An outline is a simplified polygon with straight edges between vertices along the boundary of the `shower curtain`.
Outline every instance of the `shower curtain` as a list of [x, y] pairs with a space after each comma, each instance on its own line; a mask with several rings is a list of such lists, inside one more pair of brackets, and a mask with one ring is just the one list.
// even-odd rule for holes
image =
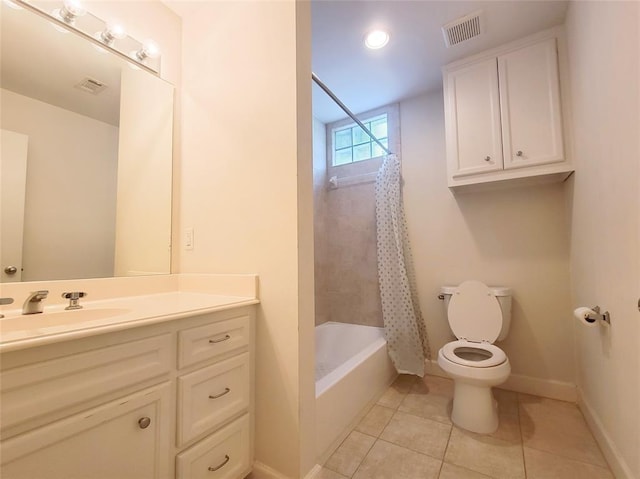
[[378, 272], [385, 335], [388, 345], [388, 352], [398, 372], [416, 375], [423, 377], [425, 370], [425, 358], [431, 359], [430, 350], [425, 325], [418, 302], [415, 277], [402, 201], [401, 188], [400, 161], [396, 155], [387, 155], [377, 175], [375, 187], [376, 207]]

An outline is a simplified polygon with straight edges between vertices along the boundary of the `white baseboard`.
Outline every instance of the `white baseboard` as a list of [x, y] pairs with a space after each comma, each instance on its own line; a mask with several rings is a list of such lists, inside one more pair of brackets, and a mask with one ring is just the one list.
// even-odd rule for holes
[[322, 468], [323, 467], [317, 464], [309, 471], [309, 472], [305, 477], [304, 479], [314, 479], [319, 472], [320, 472]]
[[[288, 477], [283, 475], [277, 471], [272, 468], [263, 464], [258, 461], [254, 462], [254, 468], [251, 474], [246, 479], [289, 479]], [[305, 476], [304, 479], [313, 479], [318, 474], [319, 474], [322, 468], [320, 465], [316, 464]]]
[[598, 415], [588, 402], [585, 397], [582, 390], [578, 387], [578, 405], [584, 416], [608, 463], [614, 475], [618, 479], [632, 479], [634, 476], [630, 468], [607, 433]]
[[291, 479], [272, 468], [258, 461], [254, 461], [253, 470], [251, 474], [246, 479]]
[[[499, 388], [548, 398], [571, 402], [577, 402], [577, 393], [576, 386], [572, 383], [533, 377], [515, 374], [511, 374], [505, 383], [499, 386]], [[446, 372], [441, 369], [436, 360], [426, 361], [426, 370], [427, 374], [448, 378], [449, 377]]]

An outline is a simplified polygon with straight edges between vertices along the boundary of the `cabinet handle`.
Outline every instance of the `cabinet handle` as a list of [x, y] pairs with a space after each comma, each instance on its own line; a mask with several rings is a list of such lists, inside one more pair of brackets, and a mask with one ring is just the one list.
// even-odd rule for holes
[[209, 343], [213, 344], [225, 341], [231, 339], [230, 335], [226, 334], [224, 338], [217, 339], [213, 340], [209, 340]]
[[523, 156], [523, 152], [520, 150], [519, 150], [516, 152], [516, 156], [521, 157]]
[[143, 417], [138, 420], [139, 427], [142, 429], [146, 429], [151, 423], [151, 419], [148, 417]]
[[223, 461], [217, 466], [214, 467], [210, 466], [208, 468], [209, 471], [214, 472], [220, 469], [229, 462], [230, 458], [228, 455], [225, 455], [225, 457]]
[[230, 391], [230, 390], [227, 386], [223, 392], [216, 395], [209, 395], [209, 398], [212, 399], [216, 399], [221, 397], [229, 393]]
[[488, 162], [489, 160], [490, 162], [491, 158], [490, 156], [486, 156], [484, 160]]

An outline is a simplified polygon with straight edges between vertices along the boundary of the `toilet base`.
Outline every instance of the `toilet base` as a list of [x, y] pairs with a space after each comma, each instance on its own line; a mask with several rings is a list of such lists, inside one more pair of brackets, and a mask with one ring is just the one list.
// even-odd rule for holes
[[454, 395], [452, 416], [451, 417], [454, 424], [463, 429], [473, 432], [483, 434], [490, 434], [497, 430], [499, 422], [498, 417], [497, 402], [493, 397], [490, 386], [484, 385], [475, 385], [455, 378], [454, 383]]

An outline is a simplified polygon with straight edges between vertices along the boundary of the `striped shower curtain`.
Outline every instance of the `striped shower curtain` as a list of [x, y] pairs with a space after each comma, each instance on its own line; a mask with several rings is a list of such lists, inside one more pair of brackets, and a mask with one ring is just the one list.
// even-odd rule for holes
[[425, 371], [425, 358], [431, 359], [430, 350], [425, 325], [418, 302], [415, 277], [402, 201], [401, 188], [400, 162], [396, 155], [387, 155], [377, 175], [375, 187], [376, 205], [378, 273], [385, 335], [388, 345], [388, 352], [398, 372], [416, 375], [422, 377]]

